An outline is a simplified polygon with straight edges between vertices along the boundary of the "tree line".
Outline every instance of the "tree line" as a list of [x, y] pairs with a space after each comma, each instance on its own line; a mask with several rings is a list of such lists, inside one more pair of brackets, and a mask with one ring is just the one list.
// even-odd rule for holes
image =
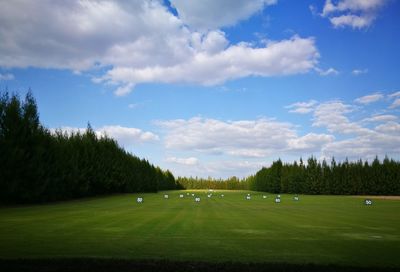
[[40, 123], [37, 105], [32, 93], [28, 92], [25, 99], [20, 99], [18, 95], [4, 92], [0, 94], [0, 202], [7, 203], [32, 203], [52, 201], [115, 193], [148, 192], [181, 188], [170, 171], [164, 171], [148, 162], [129, 153], [119, 146], [116, 141], [106, 136], [98, 136], [89, 124], [85, 132], [67, 133], [60, 130], [53, 132], [46, 128]]
[[314, 156], [307, 159], [305, 164], [301, 157], [299, 162], [295, 161], [292, 163], [284, 163], [280, 160], [274, 161], [270, 167], [264, 167], [255, 174], [243, 179], [232, 177], [225, 179], [221, 179], [190, 177], [178, 177], [177, 182], [183, 187], [187, 189], [212, 189], [245, 190], [261, 191], [273, 193], [312, 194], [355, 195], [400, 195], [400, 162], [385, 157], [381, 162], [377, 156], [372, 162], [359, 160], [354, 162], [346, 160], [342, 162], [338, 162], [333, 158], [329, 164], [326, 160], [318, 161]]
[[248, 177], [246, 181], [250, 190], [278, 193], [315, 194], [356, 195], [400, 195], [400, 162], [385, 157], [382, 162], [377, 157], [371, 162], [359, 160], [354, 162], [349, 162], [347, 159], [342, 162], [336, 162], [334, 157], [330, 163], [325, 160], [319, 161], [314, 157], [309, 157], [306, 166], [301, 158], [299, 163], [295, 162], [291, 164], [283, 164], [281, 160], [274, 161], [272, 165], [261, 169], [253, 176]]
[[248, 184], [246, 180], [238, 178], [234, 176], [226, 179], [214, 179], [210, 177], [206, 178], [190, 177], [177, 177], [177, 181], [183, 188], [188, 189], [209, 189], [232, 190], [244, 190], [248, 189]]

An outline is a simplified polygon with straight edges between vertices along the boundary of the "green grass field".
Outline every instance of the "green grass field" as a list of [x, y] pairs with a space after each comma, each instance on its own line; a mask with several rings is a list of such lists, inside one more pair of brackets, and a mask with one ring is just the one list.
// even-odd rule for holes
[[[165, 259], [181, 261], [216, 261], [292, 263], [299, 264], [310, 263], [361, 266], [400, 267], [400, 200], [374, 200], [373, 206], [365, 206], [362, 198], [343, 196], [300, 196], [300, 201], [294, 202], [291, 195], [282, 195], [282, 203], [278, 204], [274, 203], [274, 195], [269, 194], [267, 199], [262, 199], [262, 193], [251, 192], [252, 200], [245, 200], [245, 195], [249, 192], [239, 191], [224, 191], [225, 198], [220, 198], [221, 191], [216, 192], [210, 200], [204, 191], [175, 191], [166, 193], [171, 197], [167, 200], [163, 198], [164, 192], [152, 194], [119, 195], [63, 202], [54, 204], [0, 208], [0, 258], [50, 258], [103, 257], [137, 259]], [[192, 196], [187, 196], [185, 192], [194, 192], [201, 197], [201, 203], [195, 203]], [[140, 204], [136, 203], [136, 196], [144, 196], [144, 203]], [[186, 196], [182, 199], [178, 198], [181, 193]]]

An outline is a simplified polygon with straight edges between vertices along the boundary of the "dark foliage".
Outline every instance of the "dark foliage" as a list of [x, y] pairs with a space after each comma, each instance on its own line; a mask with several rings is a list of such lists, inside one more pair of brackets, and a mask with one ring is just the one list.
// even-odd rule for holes
[[345, 161], [337, 163], [334, 158], [329, 165], [324, 159], [321, 163], [312, 157], [307, 160], [306, 166], [300, 158], [300, 163], [284, 164], [279, 160], [275, 162], [268, 168], [263, 168], [254, 175], [246, 179], [250, 190], [263, 191], [274, 193], [324, 194], [345, 195], [400, 195], [400, 163], [386, 157], [382, 162], [377, 157], [370, 163], [361, 160], [354, 162]]
[[163, 171], [148, 162], [130, 154], [123, 149], [112, 139], [106, 136], [98, 137], [89, 124], [85, 133], [72, 133], [68, 134], [61, 131], [51, 132], [40, 124], [37, 106], [32, 94], [28, 93], [24, 101], [16, 95], [10, 95], [6, 92], [0, 96], [0, 202], [7, 203], [29, 203], [53, 201], [105, 194], [136, 192], [152, 192], [178, 188], [173, 175], [168, 171]]

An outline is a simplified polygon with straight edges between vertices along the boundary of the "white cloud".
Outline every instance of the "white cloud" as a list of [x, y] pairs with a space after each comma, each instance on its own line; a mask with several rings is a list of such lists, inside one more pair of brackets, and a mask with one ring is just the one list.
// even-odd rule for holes
[[368, 69], [354, 69], [352, 72], [352, 74], [356, 76], [359, 75], [368, 73]]
[[376, 156], [383, 157], [386, 155], [391, 156], [398, 156], [400, 149], [400, 139], [399, 135], [400, 129], [398, 122], [383, 126], [377, 126], [376, 131], [358, 136], [357, 137], [329, 143], [322, 148], [323, 157], [335, 157], [341, 159], [348, 157], [349, 159], [356, 160], [360, 158], [367, 159], [372, 159]]
[[375, 130], [380, 132], [389, 134], [396, 135], [399, 137], [400, 137], [400, 124], [396, 122], [393, 121], [389, 121], [384, 124], [378, 125], [375, 129]]
[[389, 108], [393, 109], [399, 107], [400, 107], [400, 98], [396, 98], [390, 106]]
[[344, 27], [350, 27], [354, 29], [360, 29], [368, 27], [373, 23], [376, 18], [379, 11], [382, 7], [388, 0], [340, 0], [335, 2], [335, 3], [330, 0], [326, 0], [322, 11], [321, 16], [328, 17], [330, 21], [335, 28]]
[[[184, 59], [189, 49], [185, 40], [188, 32], [182, 26], [180, 20], [172, 14], [158, 1], [83, 1], [73, 0], [65, 2], [55, 1], [35, 1], [23, 0], [21, 1], [1, 1], [0, 10], [0, 65], [6, 67], [28, 67], [57, 68], [81, 71], [104, 65], [127, 65], [138, 66], [171, 63]], [[29, 10], [29, 16], [25, 16], [22, 10]]]
[[3, 74], [0, 73], [0, 81], [14, 80], [12, 79], [14, 79], [14, 75], [9, 73]]
[[400, 91], [398, 91], [393, 93], [387, 96], [390, 98], [393, 98], [400, 97]]
[[[135, 1], [84, 1], [72, 0], [67, 2], [53, 1], [22, 1], [1, 1], [0, 9], [0, 67], [31, 67], [65, 69], [83, 73], [89, 70], [97, 69], [98, 77], [92, 80], [97, 83], [110, 83], [116, 86], [115, 94], [120, 96], [128, 94], [137, 84], [158, 82], [167, 83], [192, 83], [206, 85], [214, 85], [229, 80], [250, 76], [276, 76], [306, 73], [317, 66], [319, 54], [313, 38], [302, 38], [295, 36], [288, 40], [270, 41], [264, 46], [257, 47], [248, 43], [240, 42], [236, 44], [230, 44], [223, 31], [215, 29], [204, 32], [198, 32], [186, 26], [183, 20], [171, 13], [162, 1], [139, 0]], [[240, 0], [225, 6], [221, 1], [212, 1], [208, 4], [203, 1], [193, 2], [193, 10], [184, 9], [186, 2], [175, 1], [174, 6], [188, 14], [199, 12], [202, 5], [211, 13], [210, 6], [214, 7], [219, 17], [224, 17], [232, 9], [228, 20], [223, 19], [217, 26], [234, 23], [260, 10], [266, 5], [275, 4], [274, 0], [264, 1], [243, 1], [243, 6], [239, 9]], [[25, 16], [21, 10], [29, 10], [29, 16]]]
[[167, 162], [179, 164], [193, 166], [198, 164], [198, 159], [194, 157], [185, 158], [169, 157], [165, 159]]
[[330, 21], [335, 28], [336, 26], [336, 28], [349, 26], [355, 29], [360, 29], [368, 26], [373, 22], [374, 18], [375, 17], [368, 16], [348, 15], [343, 15], [339, 16], [330, 18]]
[[379, 93], [375, 93], [375, 94], [368, 95], [360, 97], [354, 100], [357, 103], [367, 105], [371, 103], [376, 102], [383, 99], [384, 98], [383, 94]]
[[317, 101], [313, 100], [311, 100], [307, 102], [300, 102], [294, 103], [284, 107], [290, 109], [289, 112], [292, 113], [306, 114], [311, 112], [314, 110], [315, 106], [317, 103]]
[[289, 150], [297, 150], [299, 151], [312, 153], [315, 152], [319, 152], [321, 147], [329, 143], [334, 141], [335, 137], [333, 135], [323, 134], [308, 133], [307, 135], [293, 139], [289, 140]]
[[[95, 129], [95, 133], [100, 137], [106, 135], [111, 138], [115, 139], [120, 145], [125, 147], [132, 146], [139, 143], [151, 142], [158, 141], [159, 137], [156, 134], [136, 128], [125, 127], [117, 125], [107, 126], [100, 127]], [[84, 133], [86, 130], [86, 128], [80, 128], [64, 126], [65, 127], [58, 128], [62, 131], [68, 133]], [[56, 129], [51, 129], [52, 133], [56, 131]]]
[[346, 104], [340, 101], [329, 101], [320, 104], [317, 106], [314, 112], [313, 124], [312, 125], [316, 127], [325, 127], [328, 131], [332, 133], [349, 134], [362, 134], [369, 133], [370, 130], [361, 126], [355, 122], [351, 122], [346, 115], [354, 110], [353, 106]]
[[340, 73], [337, 70], [331, 67], [332, 68], [326, 69], [328, 70], [323, 70], [319, 68], [314, 69], [322, 76], [334, 75], [338, 75]]
[[233, 1], [229, 0], [204, 0], [200, 1], [194, 0], [171, 0], [171, 3], [176, 9], [180, 18], [182, 19], [184, 23], [195, 29], [204, 30], [217, 29], [226, 26], [231, 26], [242, 20], [245, 20], [255, 13], [263, 10], [267, 6], [276, 4], [278, 0], [237, 0]]
[[118, 87], [115, 91], [115, 94], [118, 96], [123, 96], [131, 92], [134, 86], [134, 84], [133, 83], [129, 83]]
[[394, 115], [386, 114], [381, 114], [379, 115], [375, 115], [369, 118], [366, 118], [362, 121], [367, 122], [381, 122], [394, 121], [398, 119], [398, 117]]
[[215, 155], [226, 155], [257, 158], [286, 153], [287, 154], [297, 154], [301, 151], [308, 152], [319, 151], [322, 145], [335, 139], [332, 135], [310, 133], [304, 136], [299, 136], [292, 124], [264, 118], [255, 120], [225, 121], [195, 117], [188, 120], [181, 119], [166, 121], [161, 121], [157, 123], [166, 130], [165, 145], [166, 149], [195, 152], [202, 152]]
[[124, 127], [116, 125], [118, 126], [104, 126], [95, 130], [99, 133], [104, 133], [110, 137], [116, 139], [121, 145], [126, 146], [131, 146], [135, 144], [135, 143], [152, 142], [159, 140], [158, 136], [151, 132], [147, 132], [137, 128]]
[[277, 42], [271, 42], [264, 47], [260, 48], [254, 48], [247, 44], [243, 44], [233, 45], [224, 50], [214, 54], [210, 54], [206, 52], [198, 52], [186, 61], [176, 65], [163, 67], [159, 66], [139, 68], [125, 67], [117, 67], [110, 70], [103, 78], [104, 81], [116, 82], [127, 84], [118, 94], [122, 95], [127, 93], [131, 86], [141, 83], [155, 82], [172, 83], [184, 82], [191, 83], [196, 83], [206, 85], [214, 85], [222, 83], [228, 80], [250, 76], [266, 76], [286, 75], [302, 73], [306, 73], [316, 65], [319, 55], [315, 45], [314, 40], [310, 38], [306, 39], [295, 36], [290, 39]]

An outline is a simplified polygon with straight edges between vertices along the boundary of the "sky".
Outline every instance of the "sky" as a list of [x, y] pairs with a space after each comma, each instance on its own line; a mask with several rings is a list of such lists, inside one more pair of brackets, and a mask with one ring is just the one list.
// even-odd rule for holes
[[356, 160], [371, 160], [376, 156], [400, 159], [400, 5], [398, 0], [170, 0], [101, 1], [0, 0], [0, 88], [24, 96], [30, 88], [38, 103], [41, 122], [48, 128], [69, 131], [83, 130], [89, 122], [99, 135], [107, 134], [132, 154], [172, 171], [174, 175], [224, 178], [232, 176], [245, 177], [278, 159], [289, 162], [314, 155], [317, 159]]

